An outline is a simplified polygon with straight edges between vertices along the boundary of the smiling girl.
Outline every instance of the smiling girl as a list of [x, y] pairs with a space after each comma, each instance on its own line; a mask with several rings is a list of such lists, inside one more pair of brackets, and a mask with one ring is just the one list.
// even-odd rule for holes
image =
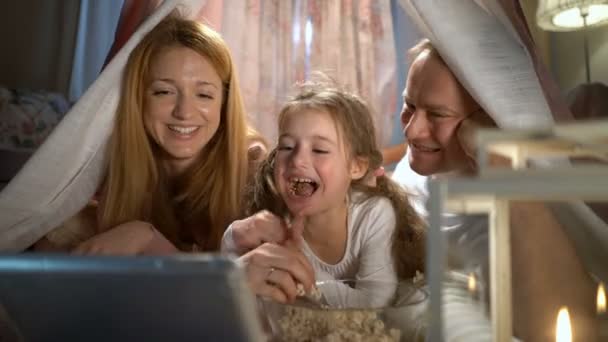
[[[307, 258], [315, 271], [316, 280], [343, 279], [355, 279], [361, 283], [368, 281], [390, 285], [380, 305], [391, 298], [398, 278], [412, 278], [417, 270], [422, 270], [424, 250], [423, 223], [409, 204], [406, 194], [386, 176], [378, 176], [374, 187], [368, 186], [370, 179], [381, 165], [382, 157], [376, 141], [373, 121], [369, 109], [358, 96], [321, 84], [308, 84], [303, 86], [301, 92], [286, 104], [279, 115], [279, 144], [258, 172], [256, 184], [251, 193], [249, 213], [254, 215], [244, 220], [235, 222], [224, 235], [224, 250], [240, 253], [269, 241], [292, 248], [295, 244]], [[290, 270], [269, 263], [269, 272], [265, 283], [258, 286], [278, 287], [291, 299], [296, 282]], [[266, 228], [274, 221], [276, 227], [286, 227], [285, 221], [291, 221], [294, 232], [271, 236]], [[302, 238], [293, 235], [301, 231]]]

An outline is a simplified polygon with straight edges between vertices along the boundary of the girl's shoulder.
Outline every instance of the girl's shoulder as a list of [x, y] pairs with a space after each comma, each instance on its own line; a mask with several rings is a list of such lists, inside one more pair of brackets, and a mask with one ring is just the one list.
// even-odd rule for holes
[[352, 225], [353, 230], [372, 230], [372, 231], [388, 229], [394, 229], [396, 218], [395, 211], [389, 199], [383, 196], [376, 196], [366, 197], [361, 194], [357, 194], [355, 193], [349, 207], [349, 221]]
[[366, 212], [381, 213], [385, 211], [393, 211], [393, 208], [391, 202], [387, 197], [379, 195], [373, 195], [369, 196], [364, 194], [360, 192], [354, 192], [350, 194], [350, 203], [351, 211], [354, 210]]

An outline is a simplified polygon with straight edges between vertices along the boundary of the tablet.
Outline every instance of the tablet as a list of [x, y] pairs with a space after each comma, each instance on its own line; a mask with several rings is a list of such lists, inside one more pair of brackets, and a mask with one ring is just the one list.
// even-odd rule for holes
[[262, 336], [253, 295], [247, 287], [241, 267], [232, 258], [215, 255], [193, 254], [168, 257], [113, 257], [56, 255], [27, 253], [14, 255], [0, 255], [0, 341], [128, 341], [259, 341]]

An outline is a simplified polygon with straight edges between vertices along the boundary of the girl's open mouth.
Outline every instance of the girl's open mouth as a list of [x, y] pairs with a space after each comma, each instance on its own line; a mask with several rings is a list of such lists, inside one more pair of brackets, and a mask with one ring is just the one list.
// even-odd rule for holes
[[318, 184], [314, 180], [306, 178], [291, 178], [289, 181], [289, 191], [291, 195], [299, 197], [311, 197], [318, 188]]

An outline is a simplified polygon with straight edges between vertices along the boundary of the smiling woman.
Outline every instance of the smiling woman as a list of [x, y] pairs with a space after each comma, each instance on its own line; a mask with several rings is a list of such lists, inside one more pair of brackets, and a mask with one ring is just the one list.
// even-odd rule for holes
[[[263, 153], [248, 153], [249, 142], [258, 138], [247, 123], [235, 69], [227, 46], [218, 33], [195, 21], [183, 19], [174, 12], [161, 22], [146, 35], [131, 53], [123, 74], [123, 80], [114, 129], [107, 150], [108, 163], [105, 180], [100, 188], [96, 235], [77, 247], [75, 252], [90, 254], [152, 254], [199, 250], [218, 250], [221, 237], [227, 225], [241, 215], [240, 206], [249, 168], [248, 156], [263, 157]], [[48, 236], [62, 236], [55, 233]]]
[[144, 124], [148, 133], [161, 149], [169, 174], [180, 174], [194, 162], [198, 154], [218, 130], [223, 93], [221, 79], [207, 58], [187, 47], [169, 47], [159, 53], [151, 65], [150, 74], [150, 83], [145, 92]]

